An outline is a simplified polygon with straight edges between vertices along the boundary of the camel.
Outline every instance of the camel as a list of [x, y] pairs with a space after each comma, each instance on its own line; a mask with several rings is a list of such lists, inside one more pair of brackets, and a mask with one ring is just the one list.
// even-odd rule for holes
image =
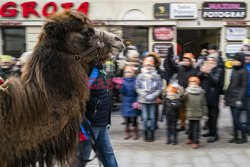
[[44, 25], [38, 41], [30, 57], [25, 65], [23, 72], [20, 78], [14, 76], [9, 78], [0, 88], [0, 167], [21, 167], [36, 166], [38, 163], [40, 167], [46, 165], [51, 167], [51, 162], [55, 160], [62, 164], [66, 161], [68, 157], [75, 149], [80, 123], [84, 117], [85, 107], [89, 94], [87, 87], [88, 76], [96, 63], [103, 63], [111, 57], [120, 53], [124, 48], [123, 42], [119, 37], [107, 32], [97, 30], [89, 19], [83, 14], [72, 11], [67, 11], [53, 15], [49, 18]]

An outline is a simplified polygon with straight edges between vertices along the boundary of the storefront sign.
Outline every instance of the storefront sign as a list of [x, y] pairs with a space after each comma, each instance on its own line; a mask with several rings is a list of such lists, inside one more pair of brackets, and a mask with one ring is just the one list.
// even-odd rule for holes
[[170, 6], [170, 18], [173, 19], [196, 19], [198, 16], [198, 12], [197, 5], [193, 3], [171, 3]]
[[173, 28], [169, 27], [157, 27], [153, 28], [153, 39], [156, 40], [161, 41], [165, 41], [172, 40], [173, 38]]
[[169, 53], [169, 48], [173, 47], [173, 45], [169, 43], [155, 43], [153, 46], [153, 51], [157, 53], [158, 53], [161, 58], [165, 58]]
[[245, 28], [233, 27], [235, 28], [230, 27], [232, 28], [227, 28], [227, 30], [226, 39], [230, 41], [241, 41], [245, 39], [247, 35], [247, 29]]
[[158, 19], [165, 19], [169, 18], [169, 4], [167, 3], [156, 3], [154, 6], [154, 17]]
[[203, 18], [245, 18], [246, 16], [246, 3], [244, 2], [204, 2], [202, 12]]
[[230, 58], [231, 58], [236, 54], [234, 53], [240, 52], [240, 51], [243, 46], [242, 44], [228, 44], [226, 47], [226, 56]]
[[[0, 8], [0, 16], [3, 17], [9, 18], [16, 17], [20, 12], [24, 18], [28, 18], [32, 15], [37, 17], [41, 17], [42, 16], [47, 17], [58, 11], [58, 8], [59, 4], [58, 4], [54, 2], [49, 2], [43, 5], [41, 9], [43, 10], [39, 11], [35, 8], [39, 5], [38, 3], [40, 2], [33, 1], [29, 1], [21, 4], [20, 5], [15, 2], [7, 2], [1, 5]], [[89, 3], [87, 2], [83, 2], [78, 6], [77, 11], [81, 12], [85, 14], [88, 14]], [[72, 2], [63, 2], [65, 3], [61, 3], [60, 6], [61, 8], [65, 10], [70, 10], [72, 7], [73, 9], [74, 3]]]

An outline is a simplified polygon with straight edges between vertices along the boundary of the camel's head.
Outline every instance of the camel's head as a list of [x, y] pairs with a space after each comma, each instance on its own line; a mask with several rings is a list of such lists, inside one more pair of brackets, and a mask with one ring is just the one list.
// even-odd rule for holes
[[58, 50], [66, 53], [67, 55], [80, 58], [81, 62], [86, 64], [91, 63], [96, 61], [103, 62], [113, 56], [117, 56], [124, 48], [123, 41], [117, 36], [110, 33], [98, 30], [94, 28], [92, 23], [84, 14], [76, 12], [70, 11], [65, 12], [61, 13], [51, 16], [47, 22], [44, 26], [44, 32], [41, 38], [45, 38], [48, 44], [52, 47]]

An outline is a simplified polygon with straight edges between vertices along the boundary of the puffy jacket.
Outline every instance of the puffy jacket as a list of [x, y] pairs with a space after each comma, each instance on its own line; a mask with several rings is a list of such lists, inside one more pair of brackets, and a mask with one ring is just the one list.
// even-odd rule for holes
[[[161, 94], [162, 90], [162, 80], [159, 74], [155, 71], [150, 74], [145, 74], [141, 73], [137, 76], [136, 81], [136, 91], [138, 94], [138, 102], [151, 104], [152, 103], [156, 103], [156, 98]], [[151, 97], [150, 99], [146, 98], [149, 94]], [[150, 79], [147, 77], [150, 76]]]
[[125, 117], [134, 117], [138, 116], [138, 111], [134, 109], [133, 110], [132, 104], [135, 102], [137, 102], [137, 94], [135, 88], [135, 84], [136, 78], [134, 77], [132, 78], [124, 78], [124, 82], [122, 86], [121, 92], [123, 96], [122, 101], [122, 115]]
[[183, 98], [184, 98], [185, 105], [186, 111], [186, 118], [189, 120], [200, 120], [203, 116], [207, 116], [208, 112], [207, 105], [206, 101], [205, 92], [203, 89], [199, 88], [193, 92], [188, 89], [190, 88], [186, 88], [187, 92], [185, 94]]
[[209, 74], [205, 74], [201, 72], [198, 73], [199, 78], [200, 76], [201, 82], [201, 87], [206, 91], [206, 95], [207, 105], [209, 106], [218, 107], [219, 103], [219, 98], [221, 91], [221, 87], [223, 87], [224, 83], [224, 70], [218, 66], [213, 69], [212, 70]]
[[225, 101], [227, 106], [239, 107], [241, 107], [236, 104], [237, 101], [240, 101], [242, 104], [244, 100], [245, 100], [247, 88], [247, 77], [248, 73], [244, 67], [243, 66], [236, 68], [233, 69], [229, 86], [227, 90], [226, 89], [225, 97]]

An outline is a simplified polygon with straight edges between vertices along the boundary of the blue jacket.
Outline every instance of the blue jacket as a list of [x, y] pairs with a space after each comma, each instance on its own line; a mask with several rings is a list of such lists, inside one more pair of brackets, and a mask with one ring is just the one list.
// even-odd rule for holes
[[245, 67], [248, 72], [248, 76], [247, 85], [247, 96], [250, 96], [250, 64], [246, 64]]
[[138, 116], [138, 111], [134, 109], [133, 110], [132, 104], [137, 101], [137, 94], [135, 88], [135, 84], [136, 78], [134, 77], [130, 78], [124, 78], [124, 84], [122, 86], [121, 92], [123, 96], [122, 103], [122, 115], [125, 117], [134, 117]]

